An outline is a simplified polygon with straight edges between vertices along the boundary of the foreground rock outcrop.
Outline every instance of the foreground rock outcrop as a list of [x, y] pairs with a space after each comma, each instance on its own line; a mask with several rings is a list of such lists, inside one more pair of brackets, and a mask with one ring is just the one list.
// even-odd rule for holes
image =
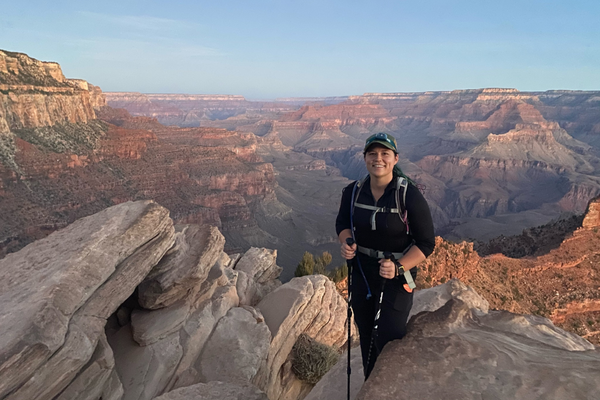
[[600, 353], [589, 342], [555, 327], [545, 318], [517, 315], [502, 311], [480, 312], [471, 308], [464, 302], [452, 299], [443, 307], [432, 313], [420, 314], [413, 319], [407, 335], [403, 340], [390, 343], [379, 357], [371, 377], [365, 384], [356, 399], [423, 399], [440, 398], [473, 399], [489, 398], [506, 399], [594, 399], [600, 397]]
[[[244, 254], [230, 257], [224, 252], [224, 238], [214, 226], [174, 225], [167, 209], [151, 201], [123, 203], [82, 219], [0, 260], [0, 319], [0, 399], [79, 400], [150, 400], [164, 394], [164, 398], [245, 398], [297, 400], [308, 392], [312, 386], [300, 382], [289, 369], [290, 351], [297, 337], [304, 333], [339, 349], [346, 343], [346, 303], [325, 276], [300, 277], [283, 286], [277, 278], [281, 270], [276, 263], [276, 251], [252, 248]], [[261, 304], [258, 308], [240, 302], [238, 287], [249, 302]], [[238, 286], [239, 276], [244, 276], [244, 285]]]
[[[79, 370], [89, 362], [95, 350], [99, 358], [107, 358], [106, 363], [111, 364], [104, 336], [104, 326], [109, 316], [132, 294], [136, 287], [172, 245], [174, 230], [168, 211], [152, 202], [125, 203], [79, 221], [49, 237], [32, 244], [18, 253], [12, 254], [0, 261], [0, 274], [3, 288], [0, 292], [1, 334], [0, 347], [1, 361], [0, 397], [8, 399], [37, 398], [54, 398], [76, 377]], [[106, 381], [112, 371], [101, 372]]]
[[[359, 348], [353, 349], [351, 399], [479, 399], [483, 398], [504, 399], [596, 399], [600, 390], [600, 351], [585, 339], [556, 327], [550, 320], [538, 316], [514, 314], [506, 311], [490, 310], [487, 301], [470, 288], [455, 278], [446, 283], [429, 289], [416, 291], [407, 336], [401, 340], [391, 342], [384, 348], [368, 381], [364, 383]], [[346, 376], [347, 357], [342, 357], [339, 362], [315, 387], [305, 400], [321, 399], [346, 400]]]

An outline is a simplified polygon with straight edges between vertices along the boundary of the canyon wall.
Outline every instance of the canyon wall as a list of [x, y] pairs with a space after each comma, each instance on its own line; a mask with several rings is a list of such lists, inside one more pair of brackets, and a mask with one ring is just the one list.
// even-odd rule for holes
[[600, 174], [597, 168], [600, 151], [598, 131], [600, 124], [600, 92], [565, 91], [521, 92], [515, 89], [488, 88], [442, 92], [404, 93], [368, 93], [361, 96], [349, 96], [347, 101], [333, 105], [306, 105], [275, 120], [251, 121], [238, 117], [206, 124], [253, 132], [261, 136], [279, 138], [284, 145], [326, 161], [328, 165], [339, 168], [344, 176], [355, 180], [365, 175], [361, 151], [366, 137], [377, 132], [389, 132], [398, 139], [401, 166], [408, 174], [427, 187], [424, 193], [434, 211], [434, 219], [438, 232], [454, 239], [467, 238], [489, 239], [501, 233], [514, 234], [527, 227], [544, 223], [564, 212], [582, 212], [589, 200], [600, 192]]
[[250, 133], [239, 133], [213, 128], [180, 129], [164, 127], [152, 118], [131, 116], [124, 110], [119, 111], [106, 106], [106, 101], [100, 89], [82, 80], [71, 80], [64, 77], [58, 64], [38, 61], [20, 53], [0, 52], [0, 152], [0, 255], [13, 251], [77, 219], [112, 205], [130, 200], [151, 199], [159, 201], [169, 209], [174, 220], [179, 223], [211, 223], [222, 229], [225, 234], [242, 231], [241, 237], [228, 243], [233, 248], [248, 248], [250, 240], [269, 236], [257, 226], [252, 210], [262, 201], [273, 201], [276, 184], [272, 165], [264, 162], [256, 152], [256, 137]]

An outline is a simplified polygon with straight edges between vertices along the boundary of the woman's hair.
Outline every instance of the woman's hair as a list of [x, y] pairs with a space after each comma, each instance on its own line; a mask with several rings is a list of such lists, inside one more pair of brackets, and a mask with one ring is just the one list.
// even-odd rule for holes
[[393, 175], [395, 178], [400, 177], [405, 178], [409, 183], [415, 185], [413, 186], [417, 186], [417, 184], [402, 171], [400, 167], [396, 164], [393, 168]]

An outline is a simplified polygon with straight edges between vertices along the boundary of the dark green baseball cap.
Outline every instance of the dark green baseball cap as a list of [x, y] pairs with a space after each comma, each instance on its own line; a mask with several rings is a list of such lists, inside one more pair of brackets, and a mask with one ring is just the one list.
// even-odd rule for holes
[[368, 137], [365, 143], [364, 150], [362, 151], [366, 152], [369, 147], [373, 144], [380, 144], [387, 148], [392, 149], [395, 153], [399, 152], [397, 150], [396, 140], [393, 136], [386, 133], [377, 133]]

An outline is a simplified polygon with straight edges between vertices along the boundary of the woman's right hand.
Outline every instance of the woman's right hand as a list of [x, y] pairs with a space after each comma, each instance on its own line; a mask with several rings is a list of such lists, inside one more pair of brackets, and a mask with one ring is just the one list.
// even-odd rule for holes
[[357, 248], [357, 246], [355, 242], [352, 246], [350, 246], [346, 243], [342, 243], [344, 244], [341, 244], [341, 255], [344, 259], [349, 260], [353, 259], [355, 257]]

